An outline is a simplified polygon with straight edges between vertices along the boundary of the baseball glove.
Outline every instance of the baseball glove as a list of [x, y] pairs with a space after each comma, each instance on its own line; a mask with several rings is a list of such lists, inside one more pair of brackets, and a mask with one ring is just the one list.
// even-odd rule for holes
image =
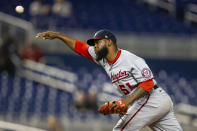
[[123, 101], [124, 100], [119, 99], [121, 100], [111, 101], [106, 103], [101, 106], [98, 110], [98, 112], [104, 115], [113, 114], [118, 114], [122, 115], [126, 114], [128, 107]]

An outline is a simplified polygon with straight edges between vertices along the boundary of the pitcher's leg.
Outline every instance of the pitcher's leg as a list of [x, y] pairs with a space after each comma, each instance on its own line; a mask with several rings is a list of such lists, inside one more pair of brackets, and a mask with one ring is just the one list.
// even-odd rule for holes
[[143, 116], [145, 116], [144, 113], [145, 109], [144, 111], [145, 106], [149, 99], [149, 95], [146, 99], [146, 100], [143, 105], [140, 105], [136, 102], [128, 109], [127, 114], [122, 117], [121, 118], [113, 129], [113, 131], [139, 131], [139, 129], [140, 129], [146, 124], [145, 122], [141, 120], [143, 114]]
[[183, 130], [180, 125], [175, 116], [173, 110], [171, 110], [168, 114], [158, 121], [151, 126], [155, 131], [165, 131], [163, 130], [168, 131], [183, 131]]
[[[148, 96], [143, 104], [138, 104], [137, 102], [131, 107], [129, 109], [127, 113], [129, 115], [124, 115], [118, 122], [114, 128], [113, 131], [138, 131], [147, 125], [149, 125], [156, 121], [156, 120], [160, 119], [159, 114], [160, 114], [164, 111], [159, 107], [157, 108], [149, 105], [145, 105], [149, 102], [149, 96]], [[151, 103], [151, 100], [150, 101]]]
[[130, 115], [126, 115], [122, 117], [114, 128], [113, 131], [137, 131], [141, 129], [146, 126], [148, 126], [161, 119], [168, 114], [172, 106], [172, 103], [168, 95], [167, 95], [163, 92], [159, 90], [157, 91], [156, 91], [147, 97], [145, 98], [140, 99], [131, 107], [129, 109], [127, 113]]

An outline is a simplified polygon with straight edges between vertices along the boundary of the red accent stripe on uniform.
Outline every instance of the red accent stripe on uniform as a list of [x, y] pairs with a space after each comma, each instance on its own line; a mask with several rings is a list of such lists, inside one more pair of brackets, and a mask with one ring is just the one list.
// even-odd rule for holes
[[113, 61], [108, 61], [108, 63], [110, 66], [114, 63], [116, 62], [119, 57], [121, 53], [121, 50], [119, 49], [115, 58], [116, 59], [111, 60]]
[[122, 128], [121, 131], [123, 131], [128, 124], [136, 115], [144, 106], [148, 101], [150, 96], [151, 95], [149, 95], [145, 102], [137, 111], [126, 123]]

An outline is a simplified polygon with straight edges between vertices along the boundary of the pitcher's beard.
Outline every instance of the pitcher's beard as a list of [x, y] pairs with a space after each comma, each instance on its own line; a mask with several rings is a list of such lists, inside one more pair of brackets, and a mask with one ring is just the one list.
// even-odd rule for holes
[[104, 46], [103, 48], [96, 53], [96, 61], [99, 61], [107, 56], [108, 52], [108, 48]]

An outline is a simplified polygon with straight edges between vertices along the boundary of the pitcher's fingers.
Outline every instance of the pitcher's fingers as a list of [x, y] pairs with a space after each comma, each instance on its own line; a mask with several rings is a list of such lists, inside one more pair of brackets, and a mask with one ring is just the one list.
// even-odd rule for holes
[[36, 35], [36, 38], [42, 38], [43, 36], [43, 34], [39, 33]]
[[43, 36], [36, 36], [36, 38], [39, 38], [45, 40], [47, 38]]

